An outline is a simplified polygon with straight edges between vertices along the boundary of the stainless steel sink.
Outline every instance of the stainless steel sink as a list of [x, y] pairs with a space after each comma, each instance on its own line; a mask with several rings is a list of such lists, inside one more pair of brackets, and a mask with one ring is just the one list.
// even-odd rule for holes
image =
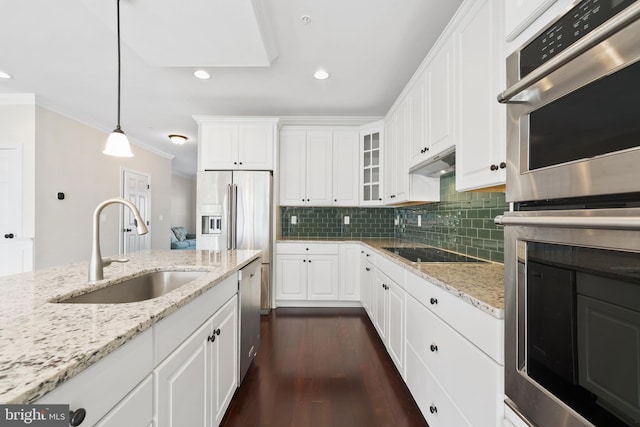
[[97, 290], [55, 302], [60, 303], [78, 303], [101, 304], [128, 303], [152, 299], [166, 294], [186, 284], [191, 282], [208, 273], [207, 271], [156, 271], [137, 276]]

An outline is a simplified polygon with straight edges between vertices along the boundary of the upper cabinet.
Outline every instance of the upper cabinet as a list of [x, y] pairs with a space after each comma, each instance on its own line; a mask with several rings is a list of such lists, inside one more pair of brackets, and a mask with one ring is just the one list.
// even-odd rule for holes
[[260, 118], [244, 119], [196, 117], [199, 127], [198, 158], [199, 170], [274, 170], [274, 144], [276, 139], [278, 119], [270, 118]]
[[359, 170], [357, 166], [359, 157], [359, 132], [356, 130], [333, 131], [333, 206], [357, 206], [359, 199]]
[[360, 132], [360, 197], [359, 204], [365, 206], [371, 206], [382, 205], [383, 201], [382, 196], [382, 159], [383, 131], [384, 127], [382, 121], [363, 128]]
[[280, 204], [284, 206], [332, 206], [332, 159], [333, 142], [332, 131], [281, 130], [280, 137]]
[[457, 144], [456, 155], [456, 190], [461, 191], [504, 185], [506, 178], [506, 108], [497, 102], [496, 97], [505, 82], [504, 44], [501, 29], [502, 18], [500, 0], [477, 0], [463, 17], [454, 32], [455, 48], [457, 58], [456, 131]]

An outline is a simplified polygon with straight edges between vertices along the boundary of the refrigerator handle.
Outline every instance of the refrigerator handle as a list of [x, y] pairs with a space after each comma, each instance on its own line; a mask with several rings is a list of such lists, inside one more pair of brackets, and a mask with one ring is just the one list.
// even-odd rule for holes
[[233, 189], [232, 191], [233, 184], [227, 184], [227, 199], [228, 201], [226, 217], [227, 221], [227, 249], [232, 249], [233, 243], [233, 236], [235, 227], [235, 223], [233, 215], [232, 216], [234, 203], [233, 194]]
[[232, 194], [231, 213], [231, 219], [232, 223], [231, 228], [232, 244], [230, 249], [237, 249], [237, 204], [238, 188], [236, 184], [232, 184]]

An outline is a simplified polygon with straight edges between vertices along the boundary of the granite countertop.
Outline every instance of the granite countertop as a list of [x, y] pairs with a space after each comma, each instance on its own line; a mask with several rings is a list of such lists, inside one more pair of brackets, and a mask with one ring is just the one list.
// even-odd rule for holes
[[[211, 251], [147, 251], [130, 255], [129, 263], [112, 265], [105, 268], [105, 279], [94, 283], [87, 283], [88, 263], [78, 263], [0, 278], [0, 403], [32, 403], [55, 387], [104, 357], [143, 331], [214, 286], [259, 256], [262, 252], [254, 250]], [[205, 271], [210, 273], [158, 298], [134, 303], [116, 304], [62, 304], [48, 302], [86, 292], [88, 288], [97, 289], [124, 278], [162, 270]]]
[[368, 238], [356, 239], [334, 238], [299, 238], [295, 239], [283, 239], [278, 242], [344, 242], [363, 243], [375, 250], [381, 255], [401, 266], [407, 270], [422, 277], [431, 283], [447, 291], [483, 311], [499, 319], [504, 318], [504, 269], [503, 264], [488, 261], [483, 263], [448, 263], [426, 262], [412, 262], [383, 249], [385, 247], [428, 247], [428, 245], [392, 238]]

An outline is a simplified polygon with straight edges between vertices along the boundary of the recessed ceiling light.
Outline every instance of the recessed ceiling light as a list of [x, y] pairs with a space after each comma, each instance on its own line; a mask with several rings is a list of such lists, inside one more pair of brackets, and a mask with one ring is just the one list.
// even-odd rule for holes
[[306, 25], [307, 23], [308, 25], [311, 20], [310, 17], [307, 15], [303, 15], [301, 18], [302, 23]]
[[205, 79], [210, 79], [211, 76], [210, 75], [207, 71], [203, 70], [198, 70], [194, 72], [194, 76], [200, 79], [207, 80]]
[[12, 77], [12, 76], [5, 72], [1, 71], [0, 72], [0, 78], [5, 79], [11, 79]]
[[330, 74], [325, 70], [319, 70], [314, 73], [314, 78], [315, 78], [319, 80], [325, 80], [329, 78], [330, 76]]
[[187, 137], [182, 135], [176, 134], [171, 134], [167, 136], [173, 143], [177, 145], [181, 145], [185, 144], [188, 139]]

